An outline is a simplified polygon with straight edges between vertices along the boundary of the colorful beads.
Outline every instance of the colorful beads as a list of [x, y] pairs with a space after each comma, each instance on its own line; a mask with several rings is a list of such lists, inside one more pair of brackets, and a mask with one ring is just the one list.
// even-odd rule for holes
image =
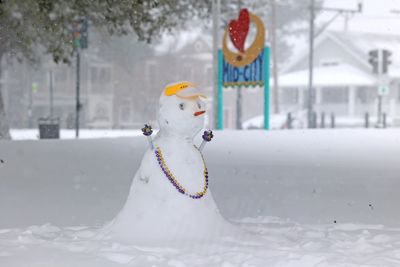
[[145, 124], [144, 128], [141, 129], [143, 134], [143, 135], [148, 136], [150, 136], [153, 132], [152, 127], [150, 125], [146, 124]]
[[202, 136], [203, 140], [207, 142], [210, 142], [211, 140], [214, 136], [213, 137], [213, 132], [211, 130], [208, 130], [204, 131], [204, 132]]
[[165, 175], [175, 188], [181, 193], [193, 199], [198, 199], [204, 196], [205, 195], [208, 188], [208, 172], [203, 156], [200, 151], [196, 146], [194, 146], [199, 152], [202, 158], [203, 163], [204, 167], [204, 177], [205, 179], [204, 184], [203, 191], [192, 194], [187, 193], [186, 191], [171, 172], [167, 166], [160, 148], [158, 146], [155, 150], [156, 157], [159, 165]]

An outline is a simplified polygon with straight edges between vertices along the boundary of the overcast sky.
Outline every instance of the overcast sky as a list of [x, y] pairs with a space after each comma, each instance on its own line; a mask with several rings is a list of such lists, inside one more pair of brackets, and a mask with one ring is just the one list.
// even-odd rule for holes
[[[391, 34], [400, 34], [400, 0], [363, 0], [363, 13], [354, 15], [349, 21], [349, 31], [358, 31], [373, 32]], [[356, 0], [325, 0], [324, 5], [325, 7], [344, 8], [356, 9], [358, 1]], [[341, 16], [328, 28], [332, 30], [342, 30], [344, 26], [344, 20]], [[319, 24], [323, 24], [323, 22], [328, 20], [335, 13], [325, 12], [318, 17], [317, 22]], [[392, 10], [398, 10], [398, 15], [391, 12]]]

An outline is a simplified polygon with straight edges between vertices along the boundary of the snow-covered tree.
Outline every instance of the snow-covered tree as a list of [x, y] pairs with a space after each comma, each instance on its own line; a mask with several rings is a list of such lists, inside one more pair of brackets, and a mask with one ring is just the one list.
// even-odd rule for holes
[[[91, 25], [100, 29], [105, 29], [110, 34], [129, 34], [134, 33], [140, 40], [149, 42], [160, 32], [180, 25], [194, 17], [207, 15], [209, 11], [209, 1], [171, 0], [73, 0], [66, 1], [60, 0], [2, 0], [0, 4], [0, 63], [4, 57], [16, 57], [20, 60], [34, 61], [40, 57], [41, 51], [51, 54], [55, 62], [69, 63], [74, 53], [71, 29], [73, 23], [76, 19], [85, 17], [89, 20]], [[9, 129], [7, 122], [3, 98], [0, 90], [0, 139], [10, 138]]]

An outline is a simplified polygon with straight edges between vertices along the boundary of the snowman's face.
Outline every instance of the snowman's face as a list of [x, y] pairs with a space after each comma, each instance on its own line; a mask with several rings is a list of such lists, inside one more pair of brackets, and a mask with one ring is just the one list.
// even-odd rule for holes
[[160, 105], [158, 117], [160, 128], [174, 134], [192, 138], [203, 128], [204, 124], [205, 104], [203, 100], [199, 97], [190, 99], [182, 98], [174, 95], [172, 96], [161, 96], [160, 101]]

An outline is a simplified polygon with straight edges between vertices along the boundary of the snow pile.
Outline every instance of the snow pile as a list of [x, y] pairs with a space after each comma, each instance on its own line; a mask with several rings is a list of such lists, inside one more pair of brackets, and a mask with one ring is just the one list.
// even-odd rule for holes
[[284, 266], [329, 267], [379, 266], [392, 267], [399, 266], [400, 260], [400, 228], [386, 228], [382, 225], [343, 224], [318, 224], [310, 225], [297, 223], [273, 217], [261, 217], [257, 218], [246, 218], [236, 222], [238, 228], [249, 232], [249, 236], [246, 240], [236, 235], [217, 243], [193, 243], [181, 248], [171, 241], [170, 246], [141, 246], [96, 239], [97, 229], [88, 227], [69, 227], [59, 228], [48, 224], [40, 226], [33, 226], [22, 229], [6, 229], [0, 230], [0, 266], [15, 267], [26, 266], [35, 267], [50, 266], [54, 267], [67, 266], [85, 267], [144, 266], [155, 266], [159, 267], [170, 266], [182, 267], [197, 266], [201, 267], [268, 266], [273, 267]]

